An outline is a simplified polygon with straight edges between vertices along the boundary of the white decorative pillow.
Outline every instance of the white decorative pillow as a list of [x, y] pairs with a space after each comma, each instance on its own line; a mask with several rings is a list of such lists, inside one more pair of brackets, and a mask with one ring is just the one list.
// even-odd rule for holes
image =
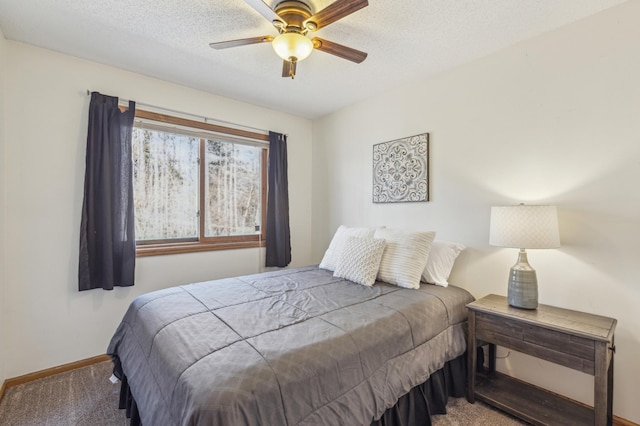
[[343, 278], [367, 286], [372, 286], [375, 282], [384, 250], [385, 245], [385, 241], [381, 239], [354, 237], [349, 236], [346, 240], [342, 253], [342, 257], [339, 260], [334, 273], [335, 277]]
[[379, 280], [402, 287], [416, 289], [420, 287], [420, 281], [421, 275], [426, 266], [427, 261], [432, 243], [435, 237], [435, 232], [415, 232], [387, 229], [378, 229], [375, 234], [375, 238], [383, 238], [386, 243], [377, 278]]
[[339, 260], [342, 256], [342, 253], [346, 239], [350, 236], [359, 237], [365, 237], [372, 238], [375, 232], [375, 228], [353, 227], [351, 228], [341, 224], [336, 231], [330, 244], [324, 255], [319, 267], [323, 269], [334, 271]]
[[422, 274], [422, 280], [425, 282], [445, 287], [448, 287], [448, 280], [455, 261], [461, 251], [466, 248], [463, 244], [441, 241], [434, 241], [432, 245], [430, 253], [428, 257], [427, 264]]

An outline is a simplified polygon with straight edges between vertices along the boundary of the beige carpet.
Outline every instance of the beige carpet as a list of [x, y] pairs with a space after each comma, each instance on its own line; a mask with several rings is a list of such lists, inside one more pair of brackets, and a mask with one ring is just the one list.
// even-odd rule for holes
[[[120, 384], [111, 384], [109, 380], [112, 368], [110, 362], [104, 362], [7, 389], [4, 397], [0, 403], [0, 426], [124, 426], [128, 424], [124, 411], [117, 408]], [[433, 423], [437, 426], [453, 426], [482, 425], [501, 426], [520, 425], [524, 424], [508, 416], [481, 403], [470, 404], [463, 398], [449, 398], [448, 415], [433, 416]]]
[[468, 403], [466, 398], [449, 398], [447, 405], [447, 415], [436, 415], [432, 416], [432, 422], [434, 426], [456, 426], [479, 425], [502, 426], [524, 425], [528, 424], [481, 402], [477, 402], [473, 404]]
[[23, 426], [66, 426], [78, 425], [86, 426], [111, 425], [126, 426], [128, 422], [123, 411], [117, 409], [120, 384], [113, 384], [108, 380], [112, 369], [111, 362], [108, 361], [6, 389], [5, 394], [0, 404], [0, 425]]

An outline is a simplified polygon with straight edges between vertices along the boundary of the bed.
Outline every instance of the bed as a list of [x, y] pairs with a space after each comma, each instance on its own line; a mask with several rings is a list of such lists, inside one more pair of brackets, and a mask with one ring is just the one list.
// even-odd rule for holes
[[[439, 373], [438, 387], [445, 404], [451, 363], [456, 362], [455, 375], [463, 374], [466, 345], [466, 305], [474, 299], [465, 289], [422, 284], [419, 289], [408, 289], [378, 281], [370, 287], [334, 276], [334, 272], [314, 266], [310, 266], [180, 286], [157, 291], [135, 298], [110, 342], [107, 352], [114, 360], [114, 372], [122, 381], [121, 405], [129, 408], [133, 424], [155, 425], [359, 425], [396, 423], [397, 409], [405, 411], [405, 418], [413, 419], [414, 402], [405, 399], [434, 392], [423, 388]], [[458, 376], [456, 392], [462, 397], [464, 377]]]

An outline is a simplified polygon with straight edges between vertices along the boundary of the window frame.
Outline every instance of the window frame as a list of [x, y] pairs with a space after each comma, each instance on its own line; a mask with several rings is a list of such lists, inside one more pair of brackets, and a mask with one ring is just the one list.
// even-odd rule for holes
[[261, 163], [261, 216], [260, 233], [256, 234], [235, 236], [221, 236], [209, 237], [205, 236], [205, 218], [204, 209], [206, 204], [205, 195], [206, 161], [205, 162], [206, 136], [202, 134], [198, 136], [199, 142], [199, 185], [198, 204], [199, 208], [198, 221], [198, 234], [197, 238], [165, 240], [156, 240], [136, 241], [136, 256], [140, 257], [210, 251], [262, 247], [266, 246], [266, 225], [268, 188], [267, 177], [269, 135], [218, 125], [160, 113], [136, 109], [135, 118], [161, 123], [169, 129], [171, 125], [211, 133], [211, 136], [226, 137], [237, 137], [248, 139], [248, 144], [262, 146]]

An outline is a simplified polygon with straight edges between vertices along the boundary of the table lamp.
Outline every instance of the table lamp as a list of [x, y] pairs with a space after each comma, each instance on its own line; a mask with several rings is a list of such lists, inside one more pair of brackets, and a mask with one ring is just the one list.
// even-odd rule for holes
[[518, 259], [515, 265], [511, 268], [508, 283], [508, 303], [512, 306], [525, 309], [536, 309], [538, 305], [538, 291], [536, 271], [529, 265], [525, 249], [541, 249], [556, 248], [560, 246], [557, 213], [556, 206], [532, 205], [521, 204], [516, 206], [491, 207], [490, 232], [490, 245], [494, 246], [520, 248]]

